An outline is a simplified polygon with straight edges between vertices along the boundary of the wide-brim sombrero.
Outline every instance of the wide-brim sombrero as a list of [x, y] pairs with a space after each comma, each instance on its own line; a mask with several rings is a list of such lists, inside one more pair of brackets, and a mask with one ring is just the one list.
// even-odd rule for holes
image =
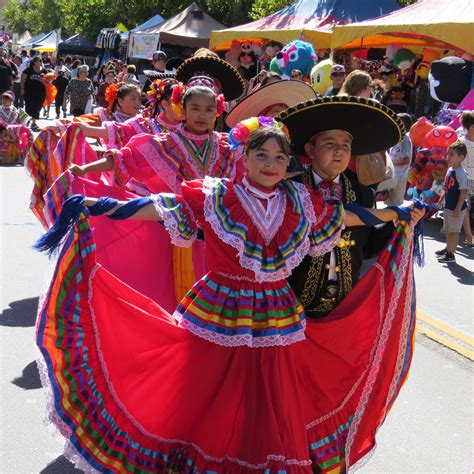
[[144, 70], [143, 73], [146, 77], [152, 80], [159, 79], [163, 80], [166, 79], [170, 78], [174, 78], [176, 77], [175, 73], [167, 72], [159, 72], [155, 70]]
[[167, 70], [176, 72], [177, 69], [183, 64], [184, 60], [183, 58], [179, 57], [173, 57], [167, 60], [166, 67]]
[[315, 134], [334, 129], [346, 131], [352, 135], [352, 155], [358, 155], [372, 153], [389, 149], [400, 141], [405, 133], [405, 128], [400, 118], [391, 109], [380, 103], [371, 99], [349, 96], [334, 96], [314, 99], [300, 103], [281, 112], [275, 119], [283, 123], [288, 129], [295, 153], [304, 153], [304, 146]]
[[194, 56], [186, 60], [176, 71], [176, 78], [185, 85], [193, 76], [206, 76], [217, 79], [222, 87], [222, 92], [226, 101], [234, 100], [242, 96], [245, 91], [245, 84], [243, 79], [239, 72], [229, 63], [221, 59], [216, 55], [204, 55], [200, 56]]
[[248, 95], [233, 108], [226, 117], [226, 124], [231, 128], [241, 121], [251, 117], [262, 115], [263, 111], [276, 104], [284, 104], [289, 108], [301, 102], [316, 98], [316, 94], [312, 87], [303, 81], [293, 80], [281, 80], [261, 87]]

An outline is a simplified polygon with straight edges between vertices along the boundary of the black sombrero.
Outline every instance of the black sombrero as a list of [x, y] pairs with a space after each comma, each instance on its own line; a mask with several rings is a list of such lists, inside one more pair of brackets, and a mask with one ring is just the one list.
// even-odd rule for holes
[[303, 81], [291, 80], [281, 80], [261, 87], [248, 95], [231, 110], [226, 118], [226, 123], [230, 128], [234, 127], [237, 123], [248, 118], [261, 115], [263, 111], [273, 105], [281, 103], [286, 105], [287, 107], [291, 107], [301, 102], [316, 98], [316, 94], [311, 86]]
[[175, 73], [167, 72], [161, 72], [154, 70], [144, 70], [143, 73], [145, 76], [153, 80], [157, 79], [161, 79], [161, 80], [169, 78], [174, 78], [176, 77]]
[[170, 71], [174, 71], [175, 72], [184, 61], [184, 59], [180, 57], [173, 57], [169, 59], [168, 60], [166, 64], [166, 69]]
[[352, 135], [352, 155], [359, 155], [385, 150], [397, 144], [402, 138], [405, 132], [403, 123], [391, 109], [373, 100], [350, 96], [334, 96], [315, 99], [300, 103], [280, 113], [275, 119], [281, 122], [288, 128], [295, 153], [304, 153], [304, 145], [317, 133], [336, 129], [346, 131]]
[[184, 62], [176, 71], [176, 78], [185, 85], [193, 76], [207, 76], [218, 80], [222, 88], [222, 92], [226, 101], [234, 100], [240, 97], [245, 91], [245, 84], [243, 78], [233, 66], [227, 62], [221, 59], [213, 52], [203, 49], [197, 51], [195, 55]]

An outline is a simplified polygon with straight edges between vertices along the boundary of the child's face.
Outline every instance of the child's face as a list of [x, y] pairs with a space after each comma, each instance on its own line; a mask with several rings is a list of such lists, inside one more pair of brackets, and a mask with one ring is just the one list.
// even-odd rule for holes
[[2, 96], [2, 106], [6, 108], [11, 107], [12, 103], [13, 102], [11, 98], [7, 96]]
[[216, 115], [216, 101], [214, 97], [195, 94], [187, 100], [184, 113], [186, 122], [186, 126], [189, 131], [193, 133], [200, 134], [206, 133], [213, 128], [214, 122]]
[[244, 165], [247, 171], [248, 176], [252, 182], [266, 189], [273, 189], [278, 182], [284, 179], [288, 165], [289, 157], [281, 148], [276, 139], [272, 137], [262, 144], [260, 148], [249, 150], [244, 158]]
[[138, 114], [140, 110], [141, 106], [141, 98], [140, 94], [137, 90], [133, 90], [128, 93], [123, 99], [121, 98], [118, 99], [118, 104], [121, 112], [131, 116]]
[[464, 159], [465, 157], [464, 155], [460, 155], [455, 149], [448, 149], [446, 156], [448, 163], [451, 167], [459, 167]]
[[349, 163], [351, 155], [351, 148], [352, 138], [350, 134], [345, 131], [339, 130], [331, 130], [319, 133], [312, 138], [305, 146], [305, 151], [312, 161], [312, 166], [315, 172], [323, 179], [333, 179], [338, 175], [345, 171]]
[[111, 84], [115, 82], [115, 74], [107, 74], [105, 77], [105, 81], [107, 84]]

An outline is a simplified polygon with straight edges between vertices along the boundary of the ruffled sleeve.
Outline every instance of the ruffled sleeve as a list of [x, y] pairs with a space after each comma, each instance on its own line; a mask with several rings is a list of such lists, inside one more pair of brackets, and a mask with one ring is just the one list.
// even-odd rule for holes
[[104, 146], [108, 149], [113, 149], [111, 148], [119, 149], [126, 145], [131, 138], [132, 138], [134, 134], [134, 130], [132, 126], [128, 124], [115, 122], [116, 121], [106, 121], [101, 124], [106, 128], [107, 134], [107, 139], [104, 140]]
[[323, 255], [332, 249], [336, 244], [344, 227], [344, 212], [342, 203], [334, 199], [329, 199], [325, 200], [316, 190], [311, 190], [308, 186], [304, 186], [312, 205], [312, 209], [308, 212], [311, 223], [311, 230], [309, 235], [310, 243], [309, 255], [314, 256]]

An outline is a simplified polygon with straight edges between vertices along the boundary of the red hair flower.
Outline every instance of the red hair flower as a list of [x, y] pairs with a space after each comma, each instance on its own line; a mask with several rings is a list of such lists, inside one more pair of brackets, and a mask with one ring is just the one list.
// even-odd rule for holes
[[225, 98], [223, 94], [219, 94], [216, 99], [216, 116], [219, 117], [225, 110]]

